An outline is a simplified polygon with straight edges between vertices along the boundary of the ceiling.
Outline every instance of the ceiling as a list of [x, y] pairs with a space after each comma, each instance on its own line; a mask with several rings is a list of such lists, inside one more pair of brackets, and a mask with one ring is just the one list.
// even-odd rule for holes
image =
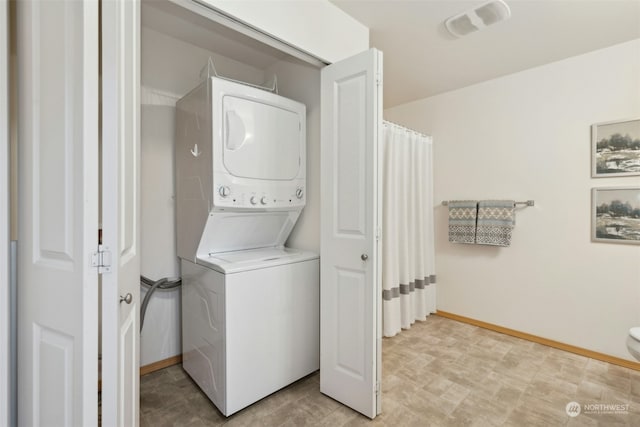
[[330, 0], [337, 6], [370, 29], [370, 44], [384, 52], [384, 103], [386, 108], [470, 85], [634, 39], [640, 37], [640, 0], [505, 0], [511, 10], [511, 18], [475, 33], [456, 39], [446, 33], [443, 22], [446, 18], [480, 5], [485, 1], [443, 0]]
[[286, 57], [285, 53], [238, 32], [201, 15], [192, 12], [174, 3], [151, 0], [143, 0], [141, 4], [141, 22], [143, 26], [204, 49], [243, 63], [259, 69], [266, 69], [277, 61]]

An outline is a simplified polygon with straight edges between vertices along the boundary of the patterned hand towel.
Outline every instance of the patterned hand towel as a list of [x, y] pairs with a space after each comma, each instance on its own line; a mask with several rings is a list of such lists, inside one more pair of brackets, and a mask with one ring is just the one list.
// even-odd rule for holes
[[474, 244], [476, 235], [476, 228], [477, 210], [478, 206], [477, 201], [452, 200], [448, 202], [449, 214], [449, 241], [455, 243], [463, 243]]
[[510, 246], [512, 231], [515, 224], [515, 203], [511, 200], [486, 200], [478, 202], [478, 214], [476, 236], [476, 243], [478, 244], [502, 246], [506, 247]]

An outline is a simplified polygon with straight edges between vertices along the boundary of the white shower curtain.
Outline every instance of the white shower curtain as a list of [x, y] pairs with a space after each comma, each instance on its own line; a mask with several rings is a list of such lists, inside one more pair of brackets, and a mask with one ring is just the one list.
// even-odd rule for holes
[[383, 146], [384, 150], [383, 185], [382, 280], [383, 292], [383, 336], [395, 336], [402, 328], [407, 329], [417, 320], [425, 320], [428, 315], [435, 312], [436, 289], [434, 263], [432, 159], [432, 138], [389, 122], [384, 121]]

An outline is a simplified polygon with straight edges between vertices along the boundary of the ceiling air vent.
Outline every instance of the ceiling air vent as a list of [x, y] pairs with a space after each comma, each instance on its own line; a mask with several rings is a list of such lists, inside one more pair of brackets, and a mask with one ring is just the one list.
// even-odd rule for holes
[[445, 26], [450, 33], [456, 37], [460, 37], [482, 29], [486, 27], [507, 19], [511, 16], [510, 8], [503, 0], [493, 0], [449, 18], [445, 22]]

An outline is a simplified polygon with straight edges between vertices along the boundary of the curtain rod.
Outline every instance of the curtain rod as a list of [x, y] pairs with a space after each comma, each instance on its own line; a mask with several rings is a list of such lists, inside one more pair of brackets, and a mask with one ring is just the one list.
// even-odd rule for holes
[[[535, 204], [534, 200], [526, 200], [528, 201], [514, 202], [515, 205], [519, 205], [534, 206]], [[447, 206], [449, 203], [449, 201], [443, 201], [442, 204], [443, 206]]]
[[408, 128], [404, 126], [388, 120], [383, 120], [383, 125], [391, 125], [402, 129], [406, 131], [414, 133], [424, 137], [431, 138], [431, 135], [425, 134], [416, 130]]

